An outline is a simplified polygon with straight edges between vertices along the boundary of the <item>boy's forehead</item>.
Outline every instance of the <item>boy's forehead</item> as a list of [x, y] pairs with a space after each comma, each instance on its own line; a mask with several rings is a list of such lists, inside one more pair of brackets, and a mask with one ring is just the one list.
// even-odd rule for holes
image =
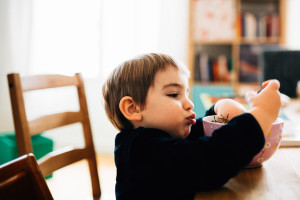
[[188, 76], [183, 72], [182, 72], [172, 65], [168, 66], [164, 69], [158, 70], [154, 78], [154, 86], [156, 85], [165, 88], [165, 87], [174, 86], [181, 87], [185, 86], [186, 83], [187, 85]]
[[160, 74], [164, 73], [165, 74], [175, 73], [178, 74], [176, 73], [181, 74], [185, 74], [180, 70], [179, 69], [179, 68], [173, 65], [169, 64], [164, 67], [166, 68], [162, 68], [157, 71], [156, 75], [160, 73]]

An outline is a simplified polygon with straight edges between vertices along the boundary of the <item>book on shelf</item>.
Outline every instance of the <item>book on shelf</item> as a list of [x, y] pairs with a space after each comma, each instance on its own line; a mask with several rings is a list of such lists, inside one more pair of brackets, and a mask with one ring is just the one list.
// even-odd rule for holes
[[243, 21], [244, 25], [243, 37], [249, 39], [253, 39], [257, 37], [256, 33], [257, 25], [256, 26], [257, 21], [255, 15], [252, 13], [248, 12], [247, 11], [244, 15]]
[[208, 82], [229, 82], [230, 80], [230, 74], [232, 67], [232, 63], [231, 58], [228, 58], [224, 55], [220, 55], [215, 58], [210, 57], [205, 53], [199, 53], [195, 55], [194, 79], [195, 81]]
[[200, 66], [199, 64], [200, 72], [200, 80], [206, 82], [210, 81], [211, 77], [210, 70], [210, 65], [208, 55], [204, 53], [199, 56]]
[[267, 24], [266, 20], [266, 16], [264, 15], [260, 15], [258, 18], [258, 37], [263, 38], [267, 36], [267, 29], [266, 22]]
[[228, 61], [226, 60], [228, 60], [226, 56], [222, 55], [221, 54], [218, 58], [218, 80], [222, 82], [229, 82], [230, 77], [229, 70]]
[[280, 33], [279, 31], [280, 29], [280, 19], [278, 15], [279, 14], [273, 14], [271, 18], [271, 37], [276, 38], [274, 37], [279, 37]]
[[240, 50], [240, 57], [239, 76], [239, 81], [242, 82], [257, 82], [259, 79], [259, 72], [260, 74], [259, 65], [259, 57], [258, 57], [261, 51], [261, 50], [260, 46], [256, 45], [255, 46], [251, 45], [241, 45]]
[[246, 39], [265, 38], [278, 38], [280, 34], [280, 18], [278, 14], [276, 13], [267, 14], [265, 13], [256, 14], [249, 12], [243, 12], [239, 17], [237, 25], [238, 29], [242, 29], [237, 33], [242, 37]]

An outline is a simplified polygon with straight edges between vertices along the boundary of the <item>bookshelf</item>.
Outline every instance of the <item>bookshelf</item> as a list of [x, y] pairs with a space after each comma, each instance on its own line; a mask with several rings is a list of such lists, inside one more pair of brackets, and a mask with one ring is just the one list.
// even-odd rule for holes
[[[242, 94], [250, 88], [259, 88], [260, 70], [258, 58], [262, 51], [268, 50], [281, 49], [285, 42], [285, 20], [286, 0], [190, 0], [189, 11], [188, 63], [191, 73], [190, 83], [191, 87], [196, 86], [225, 86], [233, 89], [236, 94]], [[197, 91], [192, 91], [192, 96], [198, 96]]]

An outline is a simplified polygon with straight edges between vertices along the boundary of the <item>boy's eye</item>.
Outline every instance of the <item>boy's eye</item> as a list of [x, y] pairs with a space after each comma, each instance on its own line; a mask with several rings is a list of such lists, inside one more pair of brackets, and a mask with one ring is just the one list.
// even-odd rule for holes
[[167, 95], [167, 96], [174, 98], [178, 97], [178, 94], [176, 93], [172, 93]]

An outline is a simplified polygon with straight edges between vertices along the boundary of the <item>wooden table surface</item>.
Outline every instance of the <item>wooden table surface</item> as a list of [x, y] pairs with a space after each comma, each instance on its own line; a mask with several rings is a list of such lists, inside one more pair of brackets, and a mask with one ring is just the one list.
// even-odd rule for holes
[[279, 199], [296, 200], [300, 200], [300, 148], [294, 147], [280, 147], [270, 159], [264, 162], [262, 167], [258, 168], [241, 170], [237, 176], [231, 179], [221, 188], [213, 191], [197, 193], [195, 200], [218, 200], [222, 199], [229, 200], [275, 200]]

